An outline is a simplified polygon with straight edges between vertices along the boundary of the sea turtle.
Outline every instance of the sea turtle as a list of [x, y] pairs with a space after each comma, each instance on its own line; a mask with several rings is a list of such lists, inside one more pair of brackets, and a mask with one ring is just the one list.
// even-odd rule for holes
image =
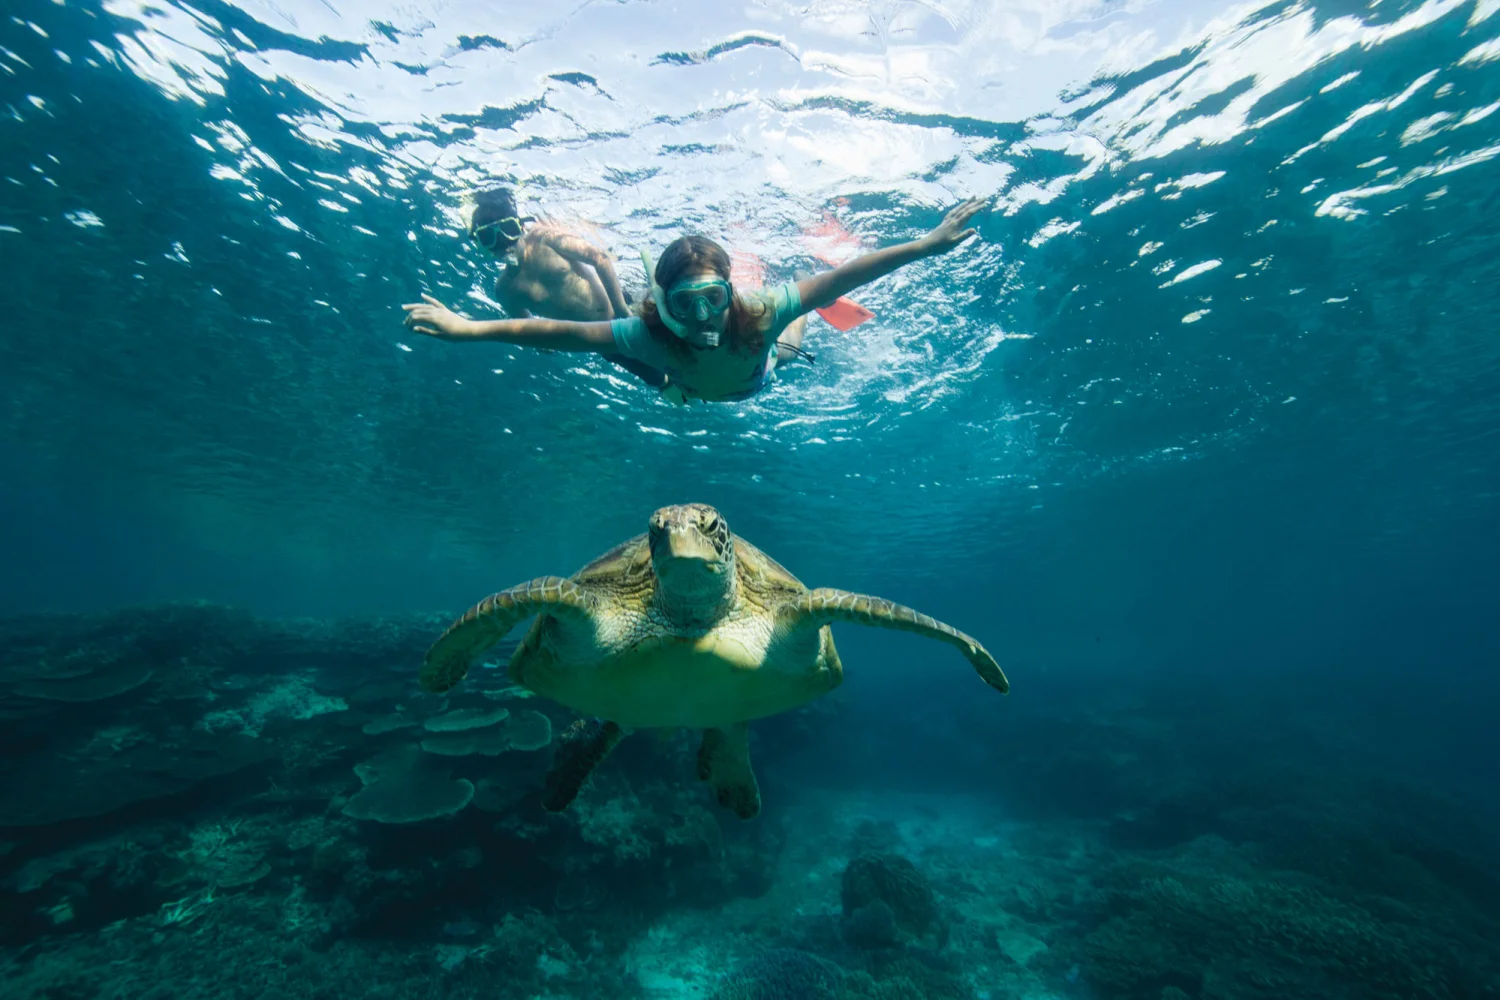
[[627, 540], [568, 578], [541, 577], [488, 596], [455, 621], [429, 649], [419, 678], [425, 691], [443, 693], [459, 683], [477, 656], [526, 618], [537, 617], [508, 666], [513, 681], [594, 719], [576, 723], [565, 736], [546, 783], [544, 807], [559, 812], [570, 803], [594, 767], [633, 729], [686, 727], [705, 730], [698, 756], [698, 776], [711, 784], [719, 802], [746, 820], [758, 814], [761, 799], [748, 756], [748, 721], [801, 706], [841, 684], [843, 673], [829, 624], [851, 622], [920, 633], [958, 647], [989, 686], [1008, 694], [1009, 681], [990, 653], [973, 638], [912, 609], [879, 598], [833, 589], [809, 589], [760, 549], [732, 534], [720, 513], [705, 504], [662, 507], [651, 516], [648, 533]]

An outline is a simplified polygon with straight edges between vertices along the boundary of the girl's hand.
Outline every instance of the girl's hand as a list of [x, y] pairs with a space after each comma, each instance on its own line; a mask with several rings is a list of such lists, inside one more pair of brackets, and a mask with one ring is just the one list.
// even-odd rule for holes
[[947, 253], [978, 233], [975, 228], [967, 228], [967, 224], [973, 216], [988, 206], [988, 198], [972, 198], [952, 209], [941, 223], [922, 239], [933, 255]]
[[401, 307], [407, 312], [404, 323], [412, 331], [445, 340], [458, 340], [469, 339], [476, 335], [473, 321], [468, 320], [451, 311], [433, 296], [423, 293], [423, 302], [406, 304]]

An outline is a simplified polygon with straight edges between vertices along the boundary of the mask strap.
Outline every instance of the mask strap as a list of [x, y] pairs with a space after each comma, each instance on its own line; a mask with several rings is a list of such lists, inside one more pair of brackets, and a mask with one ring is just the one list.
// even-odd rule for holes
[[685, 338], [686, 330], [671, 314], [666, 302], [666, 293], [655, 280], [655, 265], [649, 252], [642, 248], [640, 255], [651, 290], [652, 297], [656, 305], [656, 314], [665, 326], [675, 335], [680, 338]]

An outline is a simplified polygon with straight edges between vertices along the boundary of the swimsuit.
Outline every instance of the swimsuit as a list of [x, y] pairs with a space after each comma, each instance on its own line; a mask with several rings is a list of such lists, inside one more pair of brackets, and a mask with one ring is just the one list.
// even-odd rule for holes
[[763, 388], [775, 364], [778, 337], [802, 312], [800, 295], [795, 282], [779, 286], [745, 291], [740, 296], [747, 301], [758, 299], [764, 302], [772, 320], [764, 331], [765, 343], [759, 355], [749, 358], [722, 349], [694, 352], [699, 363], [687, 368], [678, 367], [680, 355], [656, 341], [649, 332], [644, 319], [638, 316], [613, 321], [611, 325], [616, 353], [642, 362], [667, 373], [671, 380], [690, 395], [714, 401], [739, 401], [754, 395]]

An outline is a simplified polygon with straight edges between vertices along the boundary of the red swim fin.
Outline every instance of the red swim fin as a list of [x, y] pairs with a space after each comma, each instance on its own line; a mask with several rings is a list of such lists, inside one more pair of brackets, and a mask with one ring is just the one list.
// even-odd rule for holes
[[764, 264], [757, 255], [743, 251], [732, 251], [731, 256], [731, 269], [730, 280], [733, 285], [744, 288], [757, 289], [763, 287], [764, 277]]
[[829, 306], [817, 309], [818, 314], [840, 331], [847, 331], [872, 318], [875, 314], [857, 303], [845, 297], [841, 297]]
[[[840, 297], [831, 305], [816, 310], [826, 321], [841, 331], [847, 331], [874, 317], [874, 313], [845, 297]], [[758, 256], [745, 251], [733, 251], [731, 255], [731, 282], [738, 287], [756, 289], [763, 287], [764, 265]], [[803, 272], [798, 272], [798, 279], [809, 276]]]

